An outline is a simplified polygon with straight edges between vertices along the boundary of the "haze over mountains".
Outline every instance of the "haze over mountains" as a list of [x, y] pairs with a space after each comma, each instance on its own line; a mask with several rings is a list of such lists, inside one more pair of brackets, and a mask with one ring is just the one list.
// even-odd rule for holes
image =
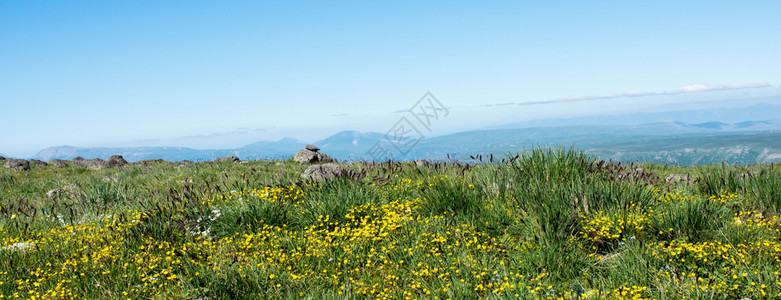
[[[491, 153], [497, 155], [512, 153], [539, 145], [553, 145], [574, 146], [585, 149], [602, 158], [623, 161], [667, 163], [684, 165], [726, 162], [746, 164], [781, 161], [781, 106], [761, 103], [747, 107], [673, 111], [537, 121], [509, 124], [476, 130], [423, 138], [405, 155], [392, 147], [386, 147], [394, 160], [415, 159], [445, 159], [449, 154], [453, 159], [468, 160], [470, 155]], [[308, 142], [291, 138], [284, 138], [277, 141], [262, 141], [231, 149], [195, 149], [179, 147], [82, 148], [67, 146], [52, 147], [42, 150], [32, 158], [43, 160], [57, 159], [71, 159], [77, 156], [88, 158], [104, 158], [117, 154], [122, 155], [129, 161], [160, 158], [173, 161], [184, 160], [204, 161], [227, 155], [235, 155], [243, 159], [287, 159]], [[340, 160], [373, 160], [366, 152], [378, 142], [387, 144], [385, 133], [352, 131], [348, 129], [312, 143], [320, 147], [322, 151]]]

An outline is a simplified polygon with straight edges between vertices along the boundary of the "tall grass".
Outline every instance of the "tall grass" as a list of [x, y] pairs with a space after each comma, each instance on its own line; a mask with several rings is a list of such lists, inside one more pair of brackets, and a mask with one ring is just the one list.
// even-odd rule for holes
[[[715, 298], [776, 298], [780, 295], [781, 219], [781, 172], [776, 165], [738, 166], [718, 165], [690, 168], [605, 162], [575, 149], [559, 148], [536, 148], [499, 161], [491, 159], [482, 164], [436, 163], [421, 166], [397, 162], [348, 164], [349, 171], [327, 180], [302, 179], [303, 164], [267, 162], [130, 165], [119, 169], [91, 170], [79, 167], [36, 167], [24, 173], [1, 168], [0, 172], [0, 298], [32, 298], [183, 299], [284, 298], [333, 299], [355, 298], [526, 299]], [[694, 182], [667, 183], [662, 178], [673, 173], [693, 174]], [[81, 185], [50, 197], [44, 193], [74, 183]]]

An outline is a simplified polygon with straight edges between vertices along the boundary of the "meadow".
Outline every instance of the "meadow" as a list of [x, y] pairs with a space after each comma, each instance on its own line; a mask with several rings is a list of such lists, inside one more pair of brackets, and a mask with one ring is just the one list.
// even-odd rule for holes
[[[354, 299], [740, 299], [769, 299], [781, 297], [781, 164], [745, 166], [717, 165], [686, 167], [647, 164], [627, 165], [602, 161], [576, 149], [541, 148], [505, 158], [473, 157], [482, 164], [440, 163], [419, 166], [410, 162], [344, 163], [351, 171], [325, 181], [305, 180], [299, 175], [307, 166], [290, 161], [261, 161], [213, 163], [134, 164], [112, 169], [92, 170], [81, 167], [34, 166], [29, 172], [0, 168], [0, 299]], [[675, 173], [677, 180], [665, 180]]]

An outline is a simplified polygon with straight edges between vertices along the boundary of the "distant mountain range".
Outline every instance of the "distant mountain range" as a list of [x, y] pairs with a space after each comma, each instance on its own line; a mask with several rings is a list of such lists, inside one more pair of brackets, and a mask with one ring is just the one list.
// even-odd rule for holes
[[[413, 159], [445, 159], [446, 155], [464, 160], [471, 154], [508, 154], [540, 145], [553, 145], [574, 146], [588, 150], [604, 159], [627, 161], [648, 161], [678, 164], [697, 164], [727, 161], [746, 164], [781, 160], [781, 121], [777, 120], [745, 121], [736, 123], [708, 122], [693, 124], [678, 121], [660, 122], [636, 125], [612, 125], [566, 126], [479, 130], [462, 132], [423, 139], [403, 155], [386, 141], [385, 134], [371, 132], [343, 131], [314, 143], [326, 153], [340, 160], [372, 160], [367, 151], [376, 144], [384, 145], [394, 160]], [[284, 138], [278, 141], [263, 141], [232, 149], [195, 149], [180, 147], [83, 148], [64, 146], [47, 148], [32, 157], [39, 160], [70, 159], [79, 156], [86, 158], [104, 158], [118, 154], [130, 161], [160, 158], [173, 161], [185, 160], [204, 161], [228, 155], [234, 155], [246, 160], [263, 159], [287, 159], [307, 143], [291, 138]]]
[[[745, 164], [781, 161], [781, 106], [761, 103], [746, 107], [621, 114], [610, 116], [588, 117], [515, 123], [421, 139], [411, 147], [398, 147], [404, 144], [389, 141], [384, 133], [351, 131], [342, 131], [314, 143], [326, 153], [340, 160], [383, 160], [389, 158], [396, 160], [427, 159], [442, 160], [448, 157], [466, 161], [473, 154], [509, 154], [542, 145], [576, 146], [602, 158], [628, 162], [652, 162], [684, 165], [727, 162]], [[122, 155], [128, 162], [151, 159], [207, 161], [227, 155], [234, 155], [244, 160], [271, 159], [287, 159], [308, 143], [289, 137], [274, 141], [262, 141], [231, 149], [198, 149], [174, 147], [83, 148], [68, 146], [53, 147], [42, 150], [33, 157], [39, 160], [83, 158], [106, 158], [112, 155]], [[370, 156], [368, 151], [377, 144], [390, 156], [384, 157]]]

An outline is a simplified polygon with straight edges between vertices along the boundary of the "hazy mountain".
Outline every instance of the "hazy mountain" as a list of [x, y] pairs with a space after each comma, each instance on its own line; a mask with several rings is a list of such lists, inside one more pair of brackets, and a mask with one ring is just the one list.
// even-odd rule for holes
[[84, 148], [68, 146], [61, 146], [44, 149], [31, 158], [43, 160], [60, 159], [68, 160], [78, 156], [88, 159], [95, 158], [106, 158], [112, 155], [121, 155], [128, 161], [132, 162], [147, 159], [163, 159], [172, 161], [189, 160], [209, 160], [232, 153], [234, 151], [228, 150], [199, 150], [181, 147], [138, 147], [116, 148], [101, 147], [97, 148]]
[[[402, 153], [388, 142], [384, 134], [372, 132], [343, 131], [313, 143], [322, 149], [321, 151], [341, 160], [372, 160], [367, 151], [376, 144], [384, 145], [394, 160], [423, 158], [442, 159], [446, 154], [463, 159], [471, 154], [483, 153], [506, 154], [542, 145], [576, 146], [606, 159], [626, 161], [650, 161], [662, 163], [695, 164], [727, 161], [741, 163], [781, 161], [781, 120], [745, 121], [734, 122], [712, 121], [693, 123], [673, 120], [633, 125], [571, 125], [475, 130], [422, 139], [406, 153]], [[63, 146], [44, 149], [33, 157], [40, 160], [61, 159], [71, 159], [77, 156], [88, 158], [106, 158], [112, 155], [122, 155], [129, 161], [159, 158], [172, 161], [186, 160], [205, 161], [228, 155], [234, 155], [244, 160], [271, 159], [287, 159], [308, 143], [292, 138], [284, 138], [277, 141], [262, 141], [233, 149], [195, 149], [180, 147], [87, 148]]]
[[343, 131], [316, 142], [314, 143], [323, 150], [320, 151], [342, 160], [356, 160], [362, 158], [365, 152], [367, 151], [379, 141], [385, 139], [384, 134], [371, 132], [347, 131]]
[[324, 149], [348, 149], [354, 147], [364, 148], [367, 149], [379, 140], [384, 138], [384, 135], [380, 133], [367, 132], [367, 133], [356, 131], [342, 131], [322, 140], [318, 141], [317, 144]]

